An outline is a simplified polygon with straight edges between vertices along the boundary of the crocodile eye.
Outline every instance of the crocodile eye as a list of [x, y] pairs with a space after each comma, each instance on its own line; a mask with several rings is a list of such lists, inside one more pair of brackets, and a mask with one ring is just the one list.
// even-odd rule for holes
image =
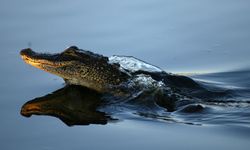
[[71, 46], [68, 48], [78, 50], [80, 49], [76, 46]]
[[72, 46], [68, 48], [62, 53], [64, 54], [71, 55], [75, 55], [77, 50], [79, 49], [75, 46]]

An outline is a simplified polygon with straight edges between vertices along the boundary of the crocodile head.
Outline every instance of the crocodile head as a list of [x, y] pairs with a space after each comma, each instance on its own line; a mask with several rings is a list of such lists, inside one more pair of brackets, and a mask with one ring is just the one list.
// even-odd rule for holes
[[41, 69], [45, 71], [59, 76], [63, 78], [66, 82], [70, 84], [81, 85], [100, 92], [107, 92], [112, 85], [117, 85], [126, 80], [128, 76], [124, 73], [119, 70], [119, 65], [113, 64], [108, 63], [108, 57], [104, 57], [104, 56], [87, 51], [78, 49], [76, 46], [71, 46], [65, 50], [61, 53], [53, 54], [48, 54], [38, 53], [29, 48], [21, 50], [20, 54], [23, 60], [27, 63], [37, 68]]

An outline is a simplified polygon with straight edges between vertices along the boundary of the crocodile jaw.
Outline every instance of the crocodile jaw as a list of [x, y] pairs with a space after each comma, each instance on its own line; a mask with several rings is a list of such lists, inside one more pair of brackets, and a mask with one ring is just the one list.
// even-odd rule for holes
[[44, 54], [40, 54], [35, 52], [28, 48], [29, 49], [22, 49], [20, 53], [21, 57], [24, 61], [25, 62], [30, 65], [43, 70], [48, 71], [48, 70], [44, 69], [47, 67], [45, 66], [54, 67], [60, 67], [66, 64], [63, 64], [57, 61], [53, 60], [53, 61], [49, 59], [53, 59], [51, 58], [56, 56], [57, 55]]

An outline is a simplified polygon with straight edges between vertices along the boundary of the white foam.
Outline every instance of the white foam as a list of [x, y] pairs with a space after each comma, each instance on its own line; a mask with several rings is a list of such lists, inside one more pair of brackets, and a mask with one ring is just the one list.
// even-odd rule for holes
[[161, 87], [166, 85], [161, 81], [157, 81], [155, 80], [150, 76], [142, 74], [135, 76], [135, 78], [133, 80], [134, 82], [142, 86], [143, 87], [150, 87], [148, 88], [155, 87]]
[[130, 71], [128, 72], [132, 72], [132, 73], [141, 70], [139, 71], [156, 72], [162, 72], [163, 70], [157, 67], [147, 63], [134, 57], [130, 56], [120, 56], [114, 55], [110, 57], [109, 58], [109, 63], [114, 64], [112, 63], [116, 63], [120, 64], [121, 69], [124, 70], [124, 69]]

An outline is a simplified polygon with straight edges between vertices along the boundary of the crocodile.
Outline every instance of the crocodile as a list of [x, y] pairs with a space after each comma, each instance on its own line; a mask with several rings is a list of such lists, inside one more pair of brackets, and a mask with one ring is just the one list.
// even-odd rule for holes
[[[140, 60], [133, 57], [118, 56], [114, 56], [108, 57], [85, 50], [80, 49], [75, 46], [71, 46], [65, 50], [61, 53], [54, 54], [40, 53], [34, 52], [32, 49], [28, 48], [21, 50], [20, 54], [22, 58], [26, 63], [50, 73], [54, 74], [63, 78], [67, 84], [80, 85], [97, 91], [101, 93], [109, 93], [113, 91], [119, 87], [123, 87], [133, 78], [137, 76], [142, 74], [148, 76], [154, 80], [162, 82], [167, 85], [175, 88], [188, 89], [188, 90], [192, 89], [204, 89], [200, 85], [190, 78], [185, 76], [176, 75], [166, 72], [159, 68]], [[140, 67], [143, 66], [144, 68]]]

